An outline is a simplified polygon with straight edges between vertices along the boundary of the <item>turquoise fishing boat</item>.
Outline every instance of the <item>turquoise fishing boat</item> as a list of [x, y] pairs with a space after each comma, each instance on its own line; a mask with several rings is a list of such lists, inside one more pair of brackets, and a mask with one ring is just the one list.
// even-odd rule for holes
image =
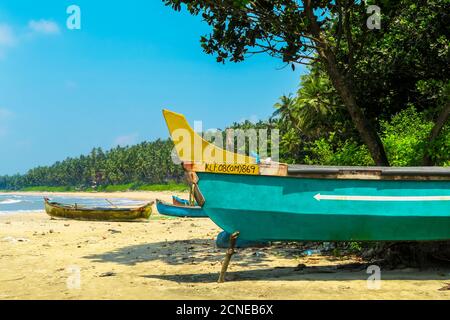
[[323, 173], [324, 168], [292, 167], [288, 177], [228, 175], [214, 173], [198, 172], [198, 186], [205, 200], [203, 210], [216, 224], [229, 233], [237, 232], [246, 239], [280, 241], [287, 240], [348, 241], [362, 241], [445, 240], [450, 239], [450, 181], [428, 180], [380, 180], [358, 179], [355, 172], [345, 179], [319, 178]]
[[215, 155], [229, 152], [209, 144], [195, 133], [182, 115], [164, 109], [164, 116], [179, 156], [194, 188], [195, 199], [205, 213], [221, 228], [231, 234], [235, 233], [248, 240], [285, 241], [395, 241], [418, 240], [450, 240], [450, 168], [434, 167], [397, 168], [391, 167], [333, 167], [274, 164], [259, 164], [253, 158], [240, 155], [239, 163], [234, 158], [232, 163], [217, 163], [203, 156], [200, 162], [198, 154], [184, 154], [177, 145], [181, 142], [186, 143], [186, 139], [182, 139], [174, 132], [187, 132], [192, 136], [190, 142], [201, 141], [197, 144], [203, 149], [209, 148]]

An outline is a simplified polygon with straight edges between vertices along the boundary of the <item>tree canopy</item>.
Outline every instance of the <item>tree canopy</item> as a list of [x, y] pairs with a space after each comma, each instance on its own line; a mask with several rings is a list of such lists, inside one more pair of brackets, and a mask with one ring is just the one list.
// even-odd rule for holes
[[[203, 19], [212, 29], [210, 34], [200, 38], [201, 45], [206, 53], [215, 55], [218, 62], [232, 61], [239, 62], [254, 54], [266, 53], [285, 62], [295, 68], [296, 64], [311, 64], [318, 74], [323, 73], [330, 84], [328, 89], [335, 92], [334, 100], [347, 111], [347, 115], [360, 139], [367, 147], [372, 158], [377, 165], [388, 165], [389, 161], [379, 134], [379, 119], [386, 119], [404, 109], [411, 100], [422, 99], [419, 110], [434, 109], [436, 121], [435, 135], [430, 135], [430, 141], [437, 137], [448, 117], [449, 104], [438, 103], [445, 91], [441, 89], [448, 83], [449, 57], [449, 22], [450, 2], [445, 0], [427, 1], [384, 1], [380, 4], [381, 16], [375, 16], [382, 21], [379, 29], [369, 29], [368, 21], [374, 14], [366, 10], [372, 2], [343, 0], [338, 1], [260, 0], [162, 0], [166, 4], [179, 11], [184, 6], [192, 15], [201, 15]], [[434, 98], [429, 92], [435, 93]]]
[[68, 158], [63, 161], [59, 161], [50, 166], [42, 166], [29, 170], [25, 175], [5, 176], [0, 176], [0, 189], [7, 189], [14, 190], [27, 187], [42, 186], [50, 187], [59, 186], [69, 186], [83, 188], [134, 183], [143, 184], [162, 184], [172, 181], [181, 181], [183, 177], [182, 167], [172, 162], [171, 153], [174, 144], [168, 140], [157, 140], [153, 142], [146, 142], [130, 147], [117, 147], [105, 152], [100, 148], [94, 148], [89, 155], [82, 155], [76, 158]]

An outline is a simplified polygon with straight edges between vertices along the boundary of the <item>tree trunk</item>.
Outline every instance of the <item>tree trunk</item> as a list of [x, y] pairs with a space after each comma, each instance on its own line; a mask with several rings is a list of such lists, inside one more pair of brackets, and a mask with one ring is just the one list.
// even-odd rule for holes
[[367, 146], [372, 157], [376, 165], [381, 166], [389, 166], [389, 162], [381, 140], [375, 129], [370, 122], [365, 116], [362, 110], [358, 105], [348, 85], [346, 80], [339, 71], [333, 54], [329, 52], [330, 56], [326, 53], [328, 73], [335, 88], [346, 106], [357, 129], [363, 141]]
[[[450, 115], [450, 103], [447, 103], [439, 114], [435, 124], [428, 139], [428, 145], [432, 144], [439, 135], [443, 127], [446, 123]], [[434, 165], [434, 164], [429, 153], [430, 152], [425, 152], [422, 162], [423, 166], [430, 166]]]
[[382, 142], [377, 132], [370, 122], [365, 116], [363, 110], [359, 107], [347, 81], [347, 80], [339, 70], [337, 62], [334, 53], [329, 47], [327, 43], [323, 38], [311, 5], [311, 0], [305, 0], [305, 9], [311, 24], [310, 28], [311, 33], [316, 40], [315, 41], [318, 48], [318, 52], [320, 57], [325, 64], [329, 75], [334, 87], [340, 96], [348, 110], [361, 138], [368, 148], [373, 160], [377, 166], [389, 166], [389, 162]]

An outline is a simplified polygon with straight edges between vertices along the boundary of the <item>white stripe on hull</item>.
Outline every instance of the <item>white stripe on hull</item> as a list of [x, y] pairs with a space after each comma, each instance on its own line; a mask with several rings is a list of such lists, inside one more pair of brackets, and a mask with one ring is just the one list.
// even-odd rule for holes
[[323, 195], [319, 193], [314, 196], [317, 201], [326, 200], [354, 201], [450, 201], [450, 196], [361, 196], [339, 195]]

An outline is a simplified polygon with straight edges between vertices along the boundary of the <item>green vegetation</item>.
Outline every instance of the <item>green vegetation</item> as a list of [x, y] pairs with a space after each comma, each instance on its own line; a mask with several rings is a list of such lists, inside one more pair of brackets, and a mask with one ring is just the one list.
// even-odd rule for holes
[[185, 192], [189, 191], [189, 186], [186, 184], [180, 184], [171, 183], [167, 184], [163, 184], [147, 185], [143, 185], [137, 186], [137, 188], [133, 190], [148, 191], [168, 191], [181, 192]]
[[[414, 107], [410, 107], [393, 116], [391, 121], [381, 121], [380, 135], [384, 145], [390, 162], [392, 166], [421, 166], [425, 153], [429, 150], [434, 163], [440, 166], [450, 166], [450, 125], [446, 125], [443, 129], [439, 137], [430, 145], [428, 139], [433, 126], [433, 122], [427, 119], [424, 112], [418, 112]], [[374, 164], [366, 147], [351, 139], [343, 141], [336, 138], [336, 132], [329, 132], [327, 138], [323, 137], [309, 144], [305, 147], [309, 154], [305, 158], [305, 163], [310, 164], [333, 165], [372, 165]]]
[[[211, 32], [200, 39], [203, 50], [208, 54], [215, 55], [218, 62], [241, 62], [255, 54], [267, 54], [282, 61], [294, 69], [297, 64], [309, 65], [309, 74], [303, 76], [296, 96], [283, 96], [277, 107], [278, 126], [283, 134], [282, 138], [283, 156], [290, 161], [314, 163], [395, 165], [417, 163], [425, 165], [446, 164], [448, 159], [444, 149], [448, 144], [436, 141], [447, 137], [444, 129], [450, 113], [450, 47], [448, 15], [450, 2], [446, 0], [420, 1], [409, 0], [376, 2], [372, 1], [334, 1], [264, 0], [250, 1], [162, 0], [165, 4], [177, 11], [184, 9], [193, 15], [200, 15], [211, 28]], [[420, 117], [430, 125], [421, 128], [423, 133], [412, 138], [402, 137], [401, 146], [392, 147], [392, 141], [384, 132], [383, 123], [394, 121], [392, 117], [413, 106]], [[380, 6], [381, 24], [379, 29], [369, 29], [368, 24], [374, 17], [366, 11], [371, 4]], [[399, 159], [403, 151], [411, 153], [408, 148], [420, 148], [413, 139], [419, 139], [422, 146], [420, 163], [418, 158]], [[356, 151], [356, 160], [351, 156]], [[397, 131], [393, 136], [401, 137]]]
[[158, 140], [151, 142], [145, 142], [131, 147], [117, 147], [105, 152], [100, 148], [94, 148], [89, 155], [82, 155], [77, 158], [68, 158], [51, 166], [38, 167], [30, 170], [25, 175], [5, 176], [0, 176], [0, 189], [9, 190], [42, 191], [53, 191], [57, 192], [72, 191], [102, 191], [111, 192], [115, 191], [138, 190], [161, 191], [159, 190], [181, 191], [187, 187], [182, 184], [183, 178], [183, 172], [181, 166], [174, 163], [171, 156], [173, 144], [170, 140]]
[[[446, 1], [417, 2], [407, 0], [394, 3], [384, 3], [381, 8], [383, 22], [380, 30], [368, 30], [365, 26], [367, 15], [364, 10], [364, 2], [357, 4], [350, 1], [339, 2], [344, 6], [329, 4], [330, 15], [321, 30], [341, 72], [345, 75], [353, 97], [357, 105], [364, 106], [363, 110], [381, 143], [387, 161], [383, 163], [395, 166], [450, 165], [450, 125], [448, 121], [450, 110], [450, 67], [449, 26], [442, 12], [450, 9], [450, 3]], [[254, 124], [255, 129], [263, 126], [280, 129], [280, 157], [283, 162], [325, 165], [369, 165], [380, 164], [369, 144], [358, 129], [340, 89], [336, 87], [326, 61], [321, 58], [309, 62], [309, 72], [301, 77], [299, 88], [295, 95], [283, 95], [275, 106], [276, 110], [272, 118], [262, 124]], [[231, 16], [219, 16], [223, 8], [201, 0], [193, 2], [203, 4], [205, 8], [210, 8], [213, 18], [207, 22], [215, 26], [217, 19], [242, 19], [247, 15], [256, 14], [255, 22], [233, 31], [237, 33], [257, 30], [256, 37], [263, 33], [269, 40], [278, 35], [272, 34], [286, 22], [277, 20], [296, 11], [287, 11], [289, 6], [296, 8], [295, 1], [287, 1], [284, 8], [279, 0], [261, 5], [248, 3], [243, 7], [236, 8]], [[227, 34], [225, 39], [213, 34], [208, 45], [216, 44], [215, 49], [208, 52], [218, 54], [224, 50], [230, 54], [237, 50], [249, 50], [253, 47], [258, 47], [258, 43], [246, 43], [246, 48], [236, 48], [229, 45], [241, 41]], [[286, 62], [296, 64], [295, 55], [304, 49], [297, 48], [282, 59]], [[350, 44], [343, 30], [339, 37], [338, 29], [348, 22], [348, 34], [352, 39]], [[280, 38], [280, 46], [290, 46], [292, 39]], [[289, 24], [286, 30], [299, 33], [307, 31], [293, 29]], [[248, 128], [248, 123], [233, 125], [237, 127]], [[320, 56], [320, 50], [313, 52], [311, 57]], [[300, 14], [305, 8], [298, 7], [296, 12]], [[356, 56], [349, 46], [358, 51]], [[323, 1], [318, 7], [325, 6]], [[268, 29], [275, 24], [274, 30]], [[336, 10], [343, 10], [339, 15]]]
[[[45, 186], [39, 186], [27, 187], [19, 189], [18, 191], [31, 192], [75, 192], [79, 191], [90, 192], [114, 192], [137, 191], [163, 191], [184, 192], [188, 191], [189, 187], [185, 184], [181, 183], [175, 183], [171, 182], [167, 184], [155, 184], [151, 185], [139, 184], [132, 183], [128, 184], [112, 185], [100, 186], [96, 188], [88, 187], [90, 188], [78, 188], [70, 186], [59, 186], [55, 187]], [[11, 191], [9, 190], [0, 190], [1, 191]]]

